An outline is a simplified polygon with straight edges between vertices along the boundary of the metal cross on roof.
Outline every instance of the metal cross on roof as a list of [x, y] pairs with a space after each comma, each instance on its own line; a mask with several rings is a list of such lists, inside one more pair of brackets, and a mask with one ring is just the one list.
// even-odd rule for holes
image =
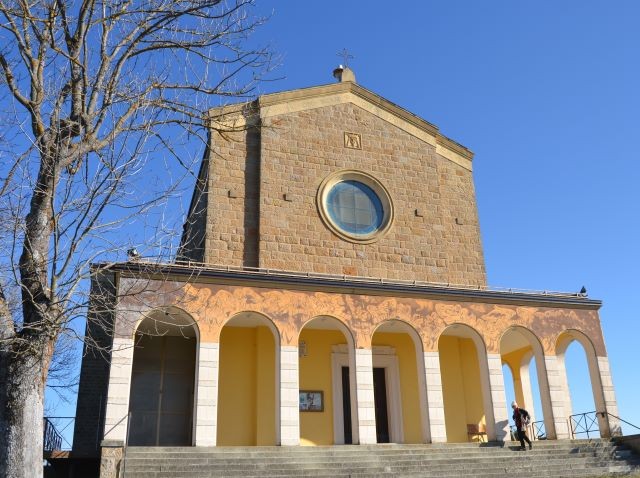
[[339, 56], [343, 58], [344, 65], [345, 69], [348, 65], [348, 60], [354, 58], [354, 56], [350, 54], [346, 48], [342, 48], [344, 49], [336, 54]]

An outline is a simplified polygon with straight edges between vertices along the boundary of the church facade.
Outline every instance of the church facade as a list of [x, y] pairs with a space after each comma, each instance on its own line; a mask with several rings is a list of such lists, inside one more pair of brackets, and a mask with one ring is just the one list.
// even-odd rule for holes
[[[81, 375], [74, 448], [102, 454], [104, 476], [126, 446], [234, 446], [460, 442], [508, 440], [509, 423], [502, 364], [509, 365], [518, 402], [530, 411], [548, 439], [569, 439], [572, 410], [564, 361], [566, 347], [576, 339], [585, 349], [596, 408], [617, 416], [617, 408], [598, 311], [602, 303], [580, 294], [518, 292], [487, 287], [472, 175], [472, 151], [441, 134], [437, 127], [358, 85], [351, 69], [336, 69], [337, 83], [262, 96], [251, 103], [211, 110], [211, 134], [185, 225], [179, 261], [163, 265], [134, 261], [102, 267], [93, 285], [94, 297], [88, 334], [111, 350], [108, 364], [87, 349]], [[599, 425], [603, 437], [619, 432], [619, 424], [603, 413]], [[530, 362], [536, 363], [538, 391], [531, 390]], [[534, 410], [533, 392], [539, 392], [542, 410]]]

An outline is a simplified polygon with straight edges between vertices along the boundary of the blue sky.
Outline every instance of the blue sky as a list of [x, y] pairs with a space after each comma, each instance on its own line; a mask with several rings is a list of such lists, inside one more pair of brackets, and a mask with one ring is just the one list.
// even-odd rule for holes
[[[270, 42], [282, 56], [279, 81], [260, 86], [264, 93], [333, 82], [331, 71], [341, 60], [336, 53], [346, 47], [355, 57], [350, 63], [361, 85], [439, 126], [443, 133], [475, 151], [474, 174], [488, 279], [490, 285], [543, 290], [577, 291], [586, 285], [590, 297], [602, 300], [601, 318], [622, 418], [640, 426], [639, 390], [636, 354], [640, 333], [636, 301], [640, 294], [640, 240], [640, 157], [635, 142], [640, 136], [640, 3], [633, 1], [562, 1], [538, 0], [534, 2], [452, 0], [400, 2], [327, 0], [298, 2], [259, 1], [259, 8], [273, 16], [255, 39]], [[576, 412], [593, 410], [584, 353], [576, 343], [568, 351], [569, 380]]]
[[[640, 136], [640, 28], [640, 1], [618, 0], [613, 2], [580, 0], [515, 2], [508, 0], [458, 0], [397, 2], [328, 0], [303, 1], [259, 0], [257, 10], [272, 17], [251, 41], [270, 42], [281, 57], [281, 66], [273, 76], [281, 79], [259, 85], [259, 94], [333, 82], [330, 71], [342, 61], [336, 54], [345, 47], [356, 57], [350, 63], [361, 85], [439, 126], [443, 133], [475, 151], [474, 174], [488, 282], [493, 286], [546, 290], [576, 291], [586, 285], [590, 297], [602, 300], [601, 318], [611, 364], [621, 417], [640, 426], [640, 409], [636, 349], [640, 336], [640, 324], [635, 306], [639, 294], [640, 160], [635, 142]], [[593, 410], [584, 354], [575, 343], [568, 351], [568, 365], [575, 412]], [[202, 151], [189, 151], [199, 157]]]

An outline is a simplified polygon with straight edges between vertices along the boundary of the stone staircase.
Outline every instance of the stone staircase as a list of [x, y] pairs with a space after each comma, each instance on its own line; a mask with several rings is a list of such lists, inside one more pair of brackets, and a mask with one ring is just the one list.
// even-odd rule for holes
[[520, 451], [510, 442], [505, 446], [491, 444], [381, 445], [302, 447], [223, 447], [215, 448], [185, 447], [131, 447], [127, 450], [124, 471], [124, 478], [140, 478], [269, 477], [436, 477], [440, 478], [469, 477], [589, 477], [640, 475], [640, 458], [624, 447], [604, 439], [586, 440], [542, 441], [535, 442], [533, 451]]

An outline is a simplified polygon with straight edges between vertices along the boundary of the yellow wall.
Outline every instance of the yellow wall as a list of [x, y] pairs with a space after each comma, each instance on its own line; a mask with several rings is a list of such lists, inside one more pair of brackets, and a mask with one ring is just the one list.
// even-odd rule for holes
[[419, 443], [423, 442], [422, 435], [419, 396], [419, 385], [417, 368], [415, 344], [409, 335], [405, 333], [375, 333], [372, 341], [372, 345], [377, 346], [389, 346], [395, 348], [397, 357], [400, 376], [400, 386], [404, 440], [405, 443]]
[[332, 361], [331, 357], [333, 345], [346, 343], [346, 339], [341, 332], [333, 330], [303, 329], [298, 340], [306, 342], [307, 356], [300, 357], [299, 364], [299, 384], [300, 390], [318, 390], [324, 392], [324, 412], [300, 412], [300, 437], [302, 445], [329, 445], [334, 443], [333, 425], [332, 376]]
[[257, 375], [256, 400], [257, 407], [256, 426], [256, 445], [276, 445], [276, 423], [275, 419], [276, 413], [276, 358], [275, 341], [272, 332], [266, 327], [257, 327], [256, 332], [257, 353], [256, 356]]
[[467, 432], [467, 424], [485, 424], [484, 408], [480, 378], [480, 372], [476, 348], [472, 340], [450, 336], [441, 336], [439, 340], [439, 351], [445, 413], [445, 418], [447, 437], [448, 442], [463, 442], [470, 441]]
[[[527, 404], [524, 397], [520, 373], [520, 369], [524, 355], [531, 350], [531, 347], [525, 347], [509, 353], [500, 355], [503, 363], [509, 365], [512, 375], [516, 402], [523, 408], [528, 409], [526, 410], [533, 409], [533, 404]], [[509, 412], [511, 409], [511, 405], [507, 403]]]
[[221, 446], [252, 445], [275, 445], [275, 342], [271, 331], [264, 327], [247, 328], [227, 326], [222, 329], [220, 346], [219, 365], [217, 443]]

